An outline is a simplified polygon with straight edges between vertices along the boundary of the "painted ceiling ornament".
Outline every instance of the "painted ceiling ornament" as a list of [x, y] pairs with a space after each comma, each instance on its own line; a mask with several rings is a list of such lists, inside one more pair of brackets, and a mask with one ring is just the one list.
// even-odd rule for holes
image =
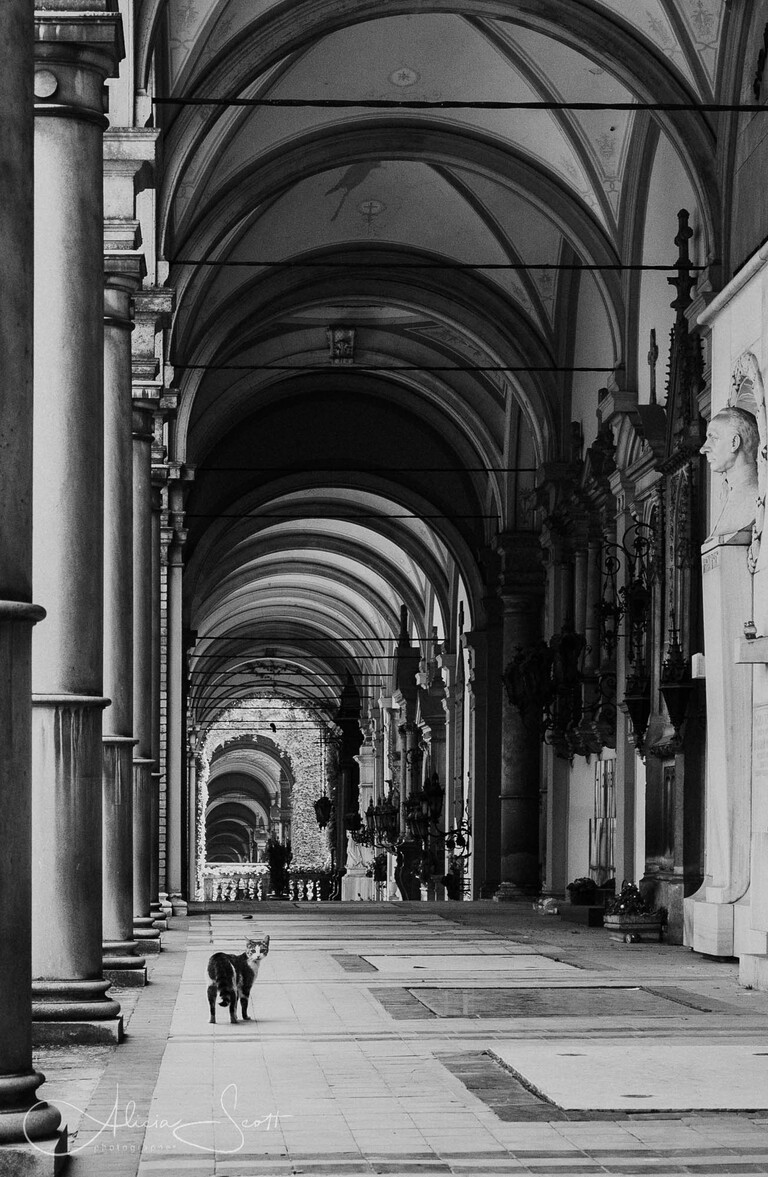
[[420, 80], [420, 73], [407, 66], [402, 66], [392, 72], [389, 76], [389, 80], [391, 84], [400, 88], [407, 88], [412, 86]]
[[334, 365], [352, 365], [354, 361], [355, 339], [356, 331], [354, 327], [348, 327], [333, 325], [326, 328], [326, 334], [328, 341], [330, 362]]
[[696, 29], [701, 42], [712, 39], [716, 33], [716, 17], [714, 12], [704, 4], [704, 0], [689, 0], [689, 7], [691, 11], [691, 20]]

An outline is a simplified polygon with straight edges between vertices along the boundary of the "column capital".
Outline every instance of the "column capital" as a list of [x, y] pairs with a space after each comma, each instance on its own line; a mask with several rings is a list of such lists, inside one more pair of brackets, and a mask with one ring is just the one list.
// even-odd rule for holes
[[161, 561], [170, 566], [179, 566], [183, 565], [182, 550], [188, 535], [188, 529], [184, 526], [185, 518], [184, 504], [195, 475], [194, 468], [179, 462], [167, 462], [168, 510], [161, 514]]
[[127, 249], [105, 249], [104, 256], [104, 274], [106, 286], [132, 294], [139, 289], [146, 270], [143, 254], [139, 250]]
[[132, 340], [133, 376], [135, 385], [150, 385], [158, 397], [164, 392], [164, 378], [158, 379], [161, 367], [161, 357], [156, 354], [155, 345], [155, 338], [159, 330], [167, 326], [175, 304], [175, 290], [159, 287], [151, 287], [138, 290], [134, 296], [134, 310], [136, 326]]
[[113, 0], [84, 0], [76, 4], [71, 0], [39, 0], [35, 12], [35, 114], [94, 122], [104, 129], [108, 123], [104, 112], [103, 85], [105, 78], [116, 75], [118, 64], [125, 54], [121, 17]]
[[518, 597], [522, 596], [537, 599], [543, 595], [545, 579], [540, 540], [538, 534], [526, 533], [501, 532], [493, 541], [493, 548], [499, 559], [500, 568], [497, 580], [497, 593], [504, 601], [509, 597]]

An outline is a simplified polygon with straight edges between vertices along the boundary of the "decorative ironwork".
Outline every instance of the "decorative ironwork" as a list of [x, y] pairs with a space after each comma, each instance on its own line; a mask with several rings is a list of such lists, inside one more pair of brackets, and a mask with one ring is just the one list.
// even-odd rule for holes
[[332, 808], [332, 803], [330, 798], [324, 794], [314, 801], [314, 809], [318, 825], [320, 829], [326, 828], [330, 819]]
[[676, 740], [680, 739], [681, 730], [686, 716], [690, 697], [695, 688], [695, 684], [691, 677], [690, 662], [685, 657], [679, 641], [679, 632], [674, 626], [674, 614], [670, 631], [668, 652], [662, 666], [660, 687], [675, 734]]
[[[625, 618], [627, 623], [627, 657], [630, 664], [637, 665], [645, 660], [647, 629], [651, 611], [653, 567], [656, 544], [653, 525], [636, 520], [626, 531], [621, 543], [606, 542], [603, 547], [601, 600], [598, 607], [600, 625], [601, 643], [609, 659], [614, 655], [620, 625]], [[625, 573], [624, 584], [619, 587], [619, 574], [623, 566]]]
[[527, 648], [517, 647], [513, 658], [504, 671], [503, 680], [510, 704], [517, 708], [523, 718], [541, 725], [543, 734], [550, 722], [550, 706], [554, 697], [554, 688], [552, 680], [553, 650], [541, 640]]
[[626, 681], [623, 708], [629, 716], [632, 726], [633, 741], [636, 749], [643, 757], [645, 748], [644, 742], [651, 711], [651, 680], [643, 664], [639, 663], [635, 668], [635, 672], [627, 677]]

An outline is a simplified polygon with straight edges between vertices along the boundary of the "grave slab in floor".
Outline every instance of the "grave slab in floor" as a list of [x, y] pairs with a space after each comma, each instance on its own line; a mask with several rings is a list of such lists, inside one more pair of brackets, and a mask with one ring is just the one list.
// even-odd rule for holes
[[638, 987], [538, 987], [534, 989], [516, 987], [500, 989], [421, 988], [408, 991], [437, 1016], [447, 1018], [631, 1017], [679, 1018], [686, 1010], [702, 1013], [708, 1012], [704, 1001], [698, 1010], [692, 1008], [689, 1002], [684, 1008], [676, 1001]]
[[573, 975], [577, 970], [572, 966], [539, 954], [516, 954], [506, 955], [399, 955], [395, 956], [366, 954], [365, 959], [381, 973], [397, 973], [420, 972], [456, 975], [462, 973], [474, 975], [479, 973], [500, 972], [513, 974], [538, 973]]
[[560, 1107], [570, 1110], [640, 1111], [703, 1110], [715, 1111], [768, 1109], [768, 1035], [735, 1041], [696, 1041], [686, 1037], [642, 1037], [602, 1038], [595, 1040], [553, 1039], [519, 1040], [507, 1045], [495, 1042], [488, 1052], [522, 1078], [524, 1082]]

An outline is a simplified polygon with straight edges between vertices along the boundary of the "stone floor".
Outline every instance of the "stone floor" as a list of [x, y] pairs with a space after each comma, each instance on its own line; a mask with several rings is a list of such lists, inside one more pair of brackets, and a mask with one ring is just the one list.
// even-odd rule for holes
[[[48, 1077], [42, 1094], [60, 1107], [70, 1127], [69, 1177], [152, 1177], [164, 1175], [263, 1177], [292, 1174], [463, 1174], [768, 1174], [768, 995], [739, 988], [735, 963], [704, 959], [683, 948], [655, 943], [623, 944], [601, 929], [574, 926], [520, 904], [294, 904], [255, 904], [251, 920], [239, 912], [174, 919], [144, 990], [118, 992], [127, 1020], [127, 1039], [121, 1046], [44, 1051], [35, 1060]], [[205, 965], [214, 949], [242, 951], [244, 937], [269, 932], [272, 946], [254, 990], [251, 1021], [231, 1025], [223, 1008], [216, 1026], [208, 1024]]]

